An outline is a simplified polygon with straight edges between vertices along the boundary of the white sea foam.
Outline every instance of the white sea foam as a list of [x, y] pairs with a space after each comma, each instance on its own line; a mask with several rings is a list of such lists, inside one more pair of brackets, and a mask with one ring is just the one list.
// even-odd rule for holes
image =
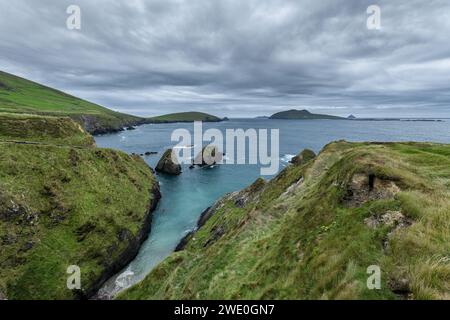
[[134, 272], [133, 272], [130, 270], [126, 270], [116, 278], [115, 283], [117, 287], [121, 288], [125, 288], [129, 287], [132, 283], [132, 280], [134, 276]]
[[195, 147], [195, 145], [192, 145], [188, 146], [174, 146], [173, 149], [191, 149]]
[[283, 162], [288, 163], [289, 163], [295, 155], [290, 154], [286, 154], [284, 155], [279, 159]]

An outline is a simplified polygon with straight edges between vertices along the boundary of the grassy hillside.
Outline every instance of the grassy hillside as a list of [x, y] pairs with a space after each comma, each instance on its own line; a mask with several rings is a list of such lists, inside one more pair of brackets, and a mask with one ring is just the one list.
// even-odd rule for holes
[[[122, 294], [120, 299], [406, 299], [450, 299], [450, 145], [407, 143], [380, 144], [339, 142], [328, 145], [314, 160], [289, 166], [270, 182], [259, 180], [245, 190], [229, 195], [217, 203], [206, 215], [213, 215], [189, 240], [184, 250], [173, 254], [150, 273], [145, 280]], [[381, 290], [369, 290], [366, 285], [368, 276], [367, 267], [377, 264], [381, 269]]]
[[309, 113], [311, 112], [304, 110], [287, 110], [289, 111], [285, 111], [273, 114], [270, 118], [271, 119], [276, 119], [297, 120], [301, 119], [305, 120], [324, 119], [336, 120], [339, 119], [346, 119], [344, 118], [330, 115]]
[[79, 124], [67, 117], [63, 118], [42, 116], [36, 115], [20, 114], [0, 113], [0, 141], [8, 141], [42, 143], [58, 145], [68, 145], [84, 147], [90, 147], [95, 146], [95, 141], [91, 135], [87, 134]]
[[81, 99], [72, 96], [65, 93], [36, 83], [4, 72], [0, 72], [0, 112], [35, 114], [61, 116], [68, 116], [78, 122], [88, 131], [92, 133], [100, 133], [119, 130], [126, 126], [136, 124], [143, 121], [143, 119], [129, 115], [119, 113]]
[[[90, 296], [106, 279], [125, 265], [137, 252], [139, 245], [146, 237], [150, 227], [151, 211], [158, 201], [158, 185], [149, 168], [142, 159], [117, 151], [93, 147], [91, 136], [82, 131], [78, 125], [68, 118], [50, 118], [22, 115], [8, 116], [2, 115], [0, 123], [0, 297], [11, 299], [69, 299], [82, 296]], [[74, 264], [81, 268], [81, 291], [72, 291], [66, 288], [67, 267]]]
[[192, 122], [196, 121], [213, 122], [218, 122], [224, 120], [217, 117], [206, 113], [198, 112], [183, 112], [181, 113], [176, 113], [170, 114], [154, 117], [148, 119], [150, 122], [157, 123], [183, 122]]

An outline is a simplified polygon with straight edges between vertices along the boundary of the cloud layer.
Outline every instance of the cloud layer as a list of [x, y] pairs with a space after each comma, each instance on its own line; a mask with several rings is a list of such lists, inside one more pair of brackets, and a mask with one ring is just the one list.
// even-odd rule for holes
[[[367, 8], [373, 1], [351, 0], [262, 0], [195, 0], [144, 0], [96, 1], [79, 0], [63, 1], [0, 0], [0, 69], [55, 87], [114, 109], [135, 114], [148, 115], [191, 110], [205, 111], [222, 116], [252, 116], [269, 114], [289, 108], [303, 108], [340, 115], [355, 114], [359, 116], [450, 116], [450, 42], [448, 38], [450, 31], [450, 2], [443, 0], [428, 1], [414, 0], [393, 1], [381, 0], [377, 2], [381, 9], [381, 30], [366, 29]], [[66, 25], [66, 9], [71, 3], [81, 7], [81, 30], [67, 30]]]

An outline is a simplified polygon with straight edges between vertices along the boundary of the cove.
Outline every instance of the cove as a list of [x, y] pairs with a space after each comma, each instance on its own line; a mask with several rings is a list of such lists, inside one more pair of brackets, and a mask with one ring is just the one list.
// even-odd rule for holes
[[[111, 298], [122, 290], [142, 280], [158, 263], [171, 254], [181, 239], [194, 228], [201, 213], [226, 193], [239, 190], [249, 185], [260, 176], [260, 168], [256, 165], [247, 165], [223, 165], [206, 168], [197, 168], [190, 170], [187, 165], [182, 167], [183, 173], [178, 176], [168, 176], [158, 173], [156, 177], [160, 183], [162, 198], [153, 215], [152, 227], [148, 240], [141, 246], [138, 256], [123, 270], [105, 284], [99, 293], [99, 298]], [[318, 152], [329, 142], [342, 139], [350, 141], [425, 141], [450, 143], [450, 122], [421, 122], [318, 120], [278, 120], [256, 119], [231, 119], [230, 121], [215, 123], [203, 123], [205, 129], [216, 128], [224, 132], [228, 129], [280, 129], [280, 170], [287, 165], [290, 159], [304, 148], [308, 148]], [[127, 153], [145, 154], [145, 152], [159, 152], [142, 157], [153, 169], [165, 150], [172, 147], [175, 143], [171, 142], [171, 134], [175, 129], [183, 128], [193, 131], [193, 124], [185, 123], [173, 123], [171, 124], [151, 124], [143, 125], [134, 130], [95, 137], [98, 146], [121, 150]]]

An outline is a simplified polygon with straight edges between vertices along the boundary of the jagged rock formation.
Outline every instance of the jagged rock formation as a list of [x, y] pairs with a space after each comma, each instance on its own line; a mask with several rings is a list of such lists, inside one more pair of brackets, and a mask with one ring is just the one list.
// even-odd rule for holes
[[219, 151], [217, 147], [212, 145], [208, 145], [208, 146], [203, 147], [201, 153], [197, 154], [193, 161], [193, 165], [204, 166], [208, 166], [217, 164], [222, 162], [223, 158], [223, 153]]
[[303, 151], [291, 159], [291, 163], [299, 165], [302, 165], [315, 158], [316, 156], [316, 155], [312, 150], [308, 149], [304, 149]]
[[161, 172], [168, 174], [175, 175], [179, 175], [181, 172], [181, 166], [176, 158], [176, 154], [174, 153], [172, 149], [167, 149], [159, 161], [155, 169], [156, 171]]

